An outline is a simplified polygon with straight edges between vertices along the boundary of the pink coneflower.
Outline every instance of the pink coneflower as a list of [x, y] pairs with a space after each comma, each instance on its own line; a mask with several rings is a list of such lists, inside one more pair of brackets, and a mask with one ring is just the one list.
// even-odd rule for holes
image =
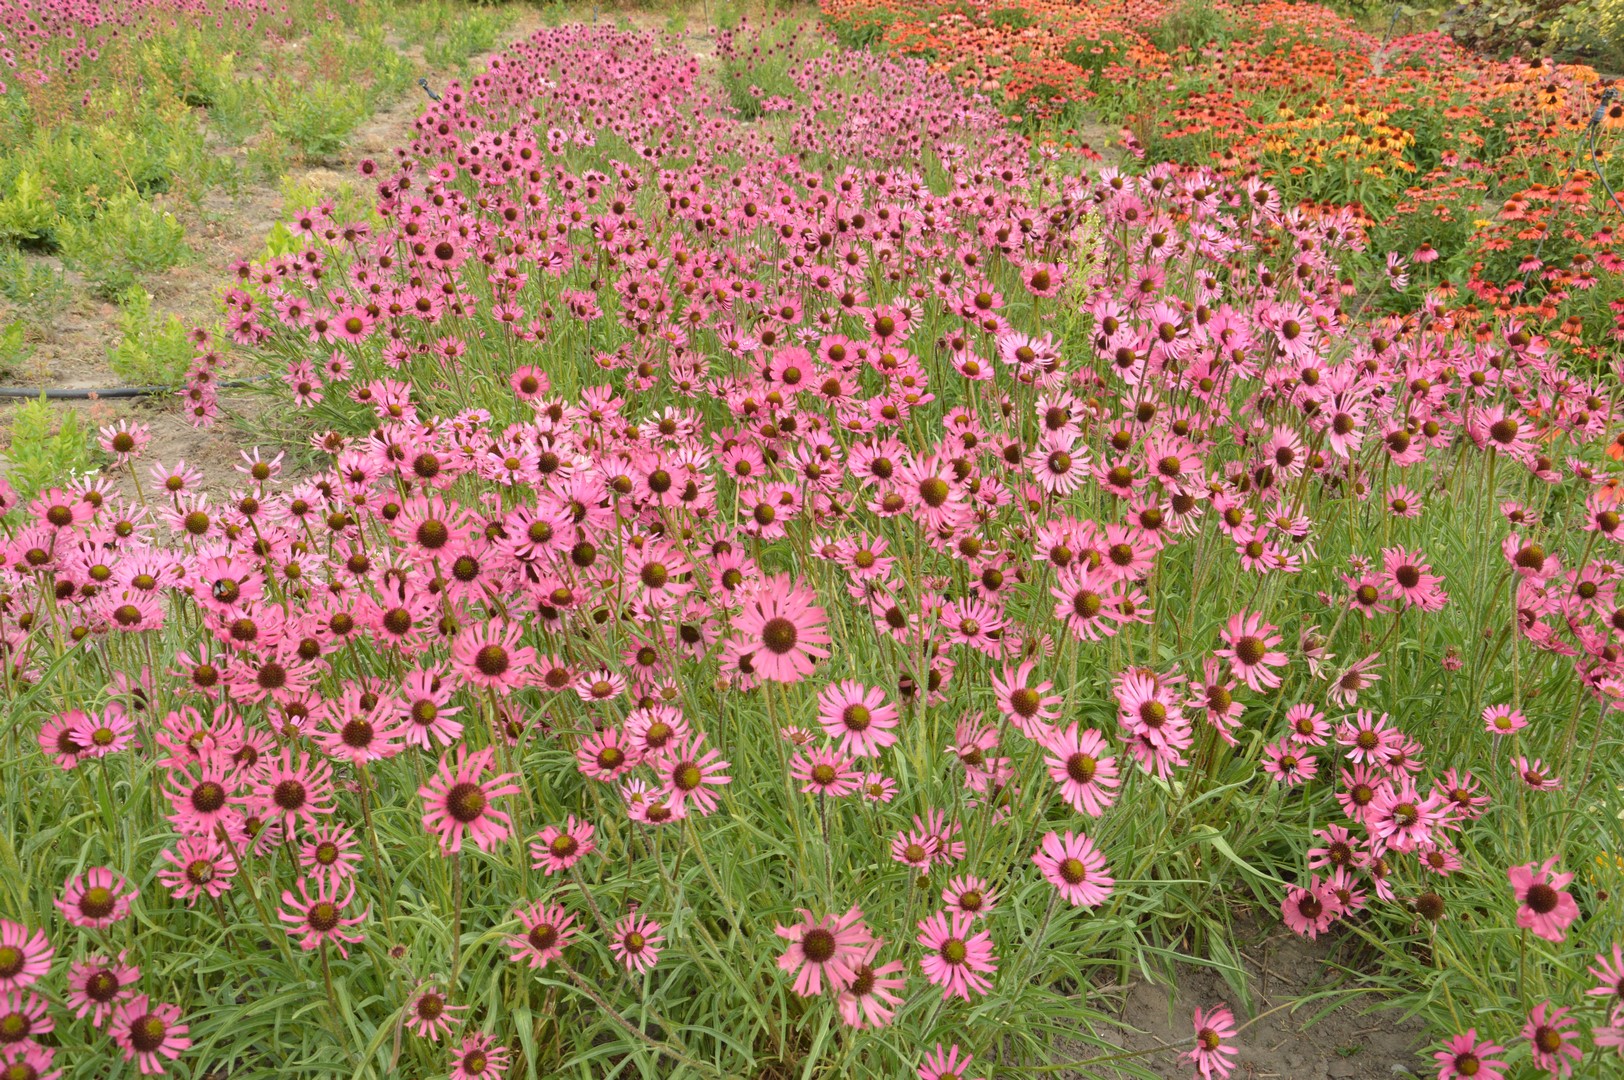
[[1558, 858], [1553, 857], [1540, 864], [1530, 863], [1508, 869], [1508, 878], [1519, 907], [1516, 919], [1517, 925], [1546, 940], [1559, 943], [1565, 940], [1566, 930], [1579, 916], [1579, 909], [1573, 897], [1562, 890], [1573, 880], [1574, 874], [1553, 873]]
[[1553, 1008], [1548, 1001], [1534, 1007], [1521, 1033], [1530, 1044], [1530, 1052], [1535, 1066], [1545, 1070], [1553, 1078], [1571, 1076], [1574, 1065], [1582, 1059], [1582, 1052], [1576, 1040], [1575, 1021], [1567, 1008]]
[[1561, 778], [1553, 774], [1540, 759], [1517, 756], [1512, 762], [1514, 771], [1522, 784], [1531, 790], [1548, 791], [1561, 789], [1563, 785]]
[[1061, 897], [1074, 906], [1094, 907], [1104, 902], [1113, 890], [1114, 880], [1108, 872], [1104, 857], [1086, 835], [1076, 834], [1068, 830], [1063, 834], [1052, 831], [1046, 835], [1033, 859], [1045, 879], [1058, 890]]
[[1233, 1073], [1234, 1065], [1233, 1059], [1239, 1051], [1231, 1044], [1237, 1032], [1233, 1015], [1227, 1005], [1220, 1005], [1210, 1011], [1196, 1010], [1193, 1017], [1193, 1025], [1195, 1032], [1195, 1045], [1185, 1057], [1191, 1062], [1204, 1080], [1221, 1080]]
[[925, 951], [921, 959], [921, 968], [928, 982], [941, 987], [943, 1000], [956, 996], [968, 1000], [972, 992], [985, 995], [991, 988], [991, 982], [985, 975], [997, 970], [990, 931], [973, 932], [975, 920], [961, 911], [935, 913], [918, 923], [917, 941]]
[[310, 893], [310, 878], [297, 882], [298, 894], [284, 889], [281, 896], [283, 908], [277, 913], [289, 935], [298, 938], [302, 950], [314, 950], [328, 942], [332, 942], [341, 956], [347, 956], [346, 943], [359, 943], [365, 935], [348, 932], [347, 928], [364, 922], [368, 911], [346, 919], [344, 912], [356, 895], [354, 881], [344, 882], [348, 890], [340, 897], [337, 884], [330, 881], [318, 881], [315, 894]]
[[75, 730], [86, 717], [81, 710], [70, 710], [47, 719], [42, 725], [38, 734], [38, 742], [44, 752], [56, 765], [65, 770], [73, 770], [85, 755], [87, 749], [76, 739]]
[[0, 994], [0, 1032], [4, 1032], [4, 1043], [10, 1045], [27, 1042], [54, 1030], [54, 1020], [49, 1012], [47, 1000], [35, 991], [8, 990]]
[[1420, 797], [1413, 778], [1405, 777], [1391, 783], [1373, 802], [1364, 821], [1370, 832], [1386, 846], [1397, 851], [1409, 851], [1432, 840], [1434, 829], [1441, 829], [1447, 821], [1441, 797], [1434, 791], [1424, 798]]
[[948, 909], [965, 913], [973, 918], [985, 918], [996, 906], [998, 896], [986, 879], [976, 876], [962, 875], [953, 877], [941, 893], [942, 900]]
[[216, 898], [229, 890], [238, 867], [235, 857], [229, 847], [215, 836], [187, 836], [181, 838], [174, 849], [161, 851], [161, 858], [170, 865], [159, 868], [158, 878], [174, 897], [192, 905], [201, 894]]
[[128, 916], [130, 902], [140, 894], [120, 875], [106, 867], [97, 867], [71, 879], [66, 883], [62, 897], [54, 902], [69, 924], [82, 928], [104, 929]]
[[290, 831], [301, 823], [314, 828], [319, 816], [334, 813], [331, 766], [323, 761], [313, 761], [309, 752], [300, 752], [296, 759], [292, 747], [284, 747], [279, 758], [262, 761], [251, 792], [245, 801], [251, 814], [284, 824]]
[[537, 838], [529, 842], [533, 868], [542, 869], [547, 876], [566, 871], [594, 850], [594, 826], [589, 822], [580, 822], [570, 814], [564, 827], [549, 826], [541, 830]]
[[844, 1023], [854, 1029], [886, 1027], [894, 1016], [895, 1007], [903, 1000], [898, 993], [906, 984], [902, 962], [894, 961], [875, 967], [874, 962], [883, 943], [877, 939], [867, 943], [854, 958], [851, 981], [837, 996], [837, 1007]]
[[[61, 1070], [52, 1068], [56, 1048], [28, 1041], [0, 1046], [0, 1075], [10, 1080], [60, 1080]], [[0, 84], [0, 93], [4, 93], [4, 87]]]
[[123, 1052], [126, 1059], [136, 1061], [142, 1075], [158, 1075], [164, 1072], [164, 1059], [174, 1060], [192, 1044], [187, 1035], [188, 1025], [179, 1023], [181, 1012], [177, 1006], [170, 1004], [151, 1004], [147, 995], [139, 994], [124, 1002], [116, 1011], [111, 1024], [110, 1035]]
[[167, 777], [169, 787], [165, 790], [174, 812], [167, 818], [179, 833], [189, 835], [212, 835], [216, 826], [236, 811], [229, 805], [230, 789], [236, 785], [236, 765], [224, 754], [212, 754], [195, 762], [188, 768], [172, 768]]
[[464, 726], [453, 718], [463, 710], [450, 704], [456, 688], [454, 681], [430, 670], [413, 670], [402, 680], [398, 706], [400, 710], [400, 733], [407, 745], [429, 749], [436, 743], [449, 747], [460, 737]]
[[450, 1034], [453, 1020], [469, 1006], [450, 1004], [442, 990], [434, 983], [427, 983], [418, 989], [406, 1006], [405, 1027], [417, 1035], [437, 1042], [441, 1036]]
[[453, 1059], [454, 1063], [449, 1075], [449, 1080], [499, 1080], [507, 1068], [510, 1052], [504, 1047], [500, 1046], [492, 1036], [484, 1033], [474, 1033], [465, 1036]]
[[312, 830], [311, 835], [302, 841], [300, 847], [300, 865], [314, 881], [329, 883], [335, 887], [349, 878], [360, 865], [361, 859], [354, 829], [342, 823], [330, 823]]
[[442, 757], [436, 775], [418, 791], [424, 802], [423, 826], [426, 830], [437, 835], [443, 852], [459, 852], [466, 835], [483, 852], [510, 836], [510, 820], [507, 814], [492, 807], [492, 799], [521, 792], [514, 773], [506, 773], [482, 780], [481, 775], [494, 759], [494, 749], [490, 747], [469, 754], [466, 746], [459, 746], [456, 752]]
[[72, 740], [83, 748], [83, 758], [99, 758], [121, 751], [130, 745], [134, 735], [135, 723], [118, 703], [111, 703], [99, 713], [82, 714], [72, 729]]
[[791, 776], [802, 785], [800, 789], [802, 793], [838, 798], [852, 794], [858, 790], [862, 774], [853, 768], [852, 760], [834, 748], [821, 747], [797, 753], [791, 760], [789, 767]]
[[1341, 913], [1340, 904], [1332, 891], [1322, 883], [1317, 875], [1313, 875], [1307, 888], [1296, 886], [1288, 887], [1282, 906], [1282, 914], [1289, 928], [1294, 932], [1313, 939], [1335, 922]]
[[513, 951], [509, 959], [514, 962], [525, 961], [534, 969], [543, 969], [553, 960], [559, 958], [575, 934], [574, 916], [561, 905], [538, 900], [514, 911], [525, 932], [508, 938], [507, 943]]
[[712, 788], [731, 784], [732, 778], [726, 774], [731, 765], [721, 758], [718, 750], [703, 750], [704, 732], [697, 732], [683, 736], [664, 746], [651, 763], [656, 776], [663, 786], [666, 799], [674, 808], [693, 809], [703, 816], [715, 810], [718, 798]]
[[924, 830], [900, 830], [891, 845], [891, 856], [894, 861], [910, 867], [922, 875], [927, 874], [936, 860], [940, 846], [938, 838]]
[[1199, 711], [1225, 741], [1236, 746], [1235, 731], [1239, 728], [1244, 706], [1233, 696], [1238, 682], [1227, 674], [1221, 661], [1213, 657], [1206, 657], [1203, 661], [1202, 682], [1191, 682], [1189, 687], [1190, 695], [1184, 704], [1186, 708]]
[[1495, 1056], [1504, 1052], [1504, 1048], [1485, 1039], [1480, 1041], [1475, 1028], [1462, 1035], [1455, 1035], [1446, 1042], [1444, 1048], [1434, 1053], [1433, 1058], [1439, 1065], [1438, 1080], [1505, 1080], [1506, 1061]]
[[641, 973], [650, 970], [656, 963], [664, 940], [661, 924], [642, 917], [635, 912], [625, 916], [617, 922], [609, 946], [618, 961], [624, 965], [628, 972]]
[[1300, 703], [1289, 708], [1285, 716], [1289, 739], [1302, 746], [1322, 746], [1326, 744], [1331, 733], [1331, 729], [1323, 713], [1311, 704]]
[[1515, 733], [1528, 725], [1528, 721], [1522, 711], [1504, 703], [1487, 707], [1483, 710], [1482, 717], [1485, 729], [1491, 735], [1497, 737]]
[[1439, 610], [1447, 603], [1447, 594], [1440, 588], [1443, 578], [1431, 572], [1420, 551], [1411, 551], [1401, 548], [1383, 549], [1384, 584], [1389, 596], [1425, 611]]
[[617, 728], [611, 727], [584, 737], [576, 754], [578, 768], [587, 778], [607, 783], [613, 783], [637, 766], [643, 758], [642, 748], [636, 745], [631, 737]]
[[30, 933], [26, 927], [13, 921], [0, 919], [0, 991], [25, 989], [48, 973], [55, 950], [43, 931], [37, 929]]
[[1624, 946], [1614, 942], [1611, 957], [1601, 952], [1595, 955], [1596, 966], [1590, 967], [1587, 972], [1597, 980], [1597, 985], [1585, 992], [1587, 996], [1615, 999], [1614, 1006], [1624, 1006]]
[[897, 737], [893, 730], [899, 721], [896, 707], [887, 703], [882, 689], [866, 687], [853, 679], [825, 686], [818, 694], [819, 722], [828, 736], [837, 740], [842, 753], [856, 757], [878, 757], [884, 748], [896, 743]]
[[1093, 729], [1084, 729], [1075, 722], [1063, 731], [1055, 730], [1044, 743], [1048, 753], [1045, 759], [1051, 778], [1060, 785], [1062, 797], [1080, 813], [1098, 817], [1114, 802], [1119, 779], [1115, 758], [1105, 753], [1108, 747], [1102, 735]]
[[966, 1072], [974, 1056], [961, 1051], [956, 1043], [945, 1049], [939, 1042], [932, 1051], [927, 1054], [916, 1072], [920, 1080], [973, 1080]]
[[1053, 687], [1052, 681], [1042, 681], [1033, 686], [1027, 684], [1037, 665], [1033, 662], [1023, 662], [1019, 666], [1005, 665], [1000, 674], [992, 674], [992, 683], [999, 709], [1010, 723], [1026, 737], [1036, 739], [1041, 737], [1061, 714], [1062, 696], [1048, 693]]
[[771, 681], [796, 682], [810, 674], [816, 661], [828, 656], [825, 610], [815, 605], [816, 595], [809, 587], [791, 585], [787, 577], [780, 576], [771, 580], [747, 602], [733, 624], [742, 637], [734, 644], [751, 652], [753, 671], [756, 677]]
[[1317, 775], [1317, 759], [1289, 737], [1264, 746], [1263, 769], [1272, 779], [1289, 787], [1298, 786]]
[[896, 780], [881, 773], [866, 773], [862, 780], [860, 789], [865, 800], [881, 803], [890, 803], [895, 796], [897, 789]]
[[536, 659], [535, 649], [518, 644], [523, 630], [520, 625], [499, 620], [491, 620], [471, 624], [460, 630], [452, 645], [451, 654], [453, 669], [457, 675], [482, 688], [494, 690], [503, 695], [529, 683], [530, 670]]
[[1235, 674], [1255, 692], [1279, 687], [1283, 677], [1273, 669], [1283, 667], [1289, 662], [1286, 654], [1275, 649], [1283, 641], [1275, 627], [1265, 622], [1260, 615], [1243, 611], [1229, 618], [1221, 636], [1226, 646], [1215, 651], [1214, 656], [1229, 660]]
[[1402, 733], [1389, 726], [1390, 718], [1386, 712], [1378, 715], [1369, 710], [1360, 709], [1352, 719], [1344, 719], [1339, 726], [1336, 735], [1338, 743], [1348, 749], [1348, 758], [1352, 763], [1386, 766]]
[[99, 956], [91, 956], [72, 965], [69, 971], [67, 1004], [78, 1018], [90, 1018], [93, 1025], [100, 1028], [133, 993], [133, 989], [139, 978], [139, 969], [127, 963], [127, 953], [121, 952], [116, 961]]
[[781, 970], [795, 975], [793, 989], [796, 994], [809, 997], [823, 993], [823, 982], [827, 980], [830, 990], [836, 993], [849, 988], [873, 938], [864, 922], [860, 908], [854, 906], [841, 916], [828, 915], [816, 920], [809, 910], [798, 909], [803, 921], [789, 926], [775, 925], [775, 934], [791, 943], [776, 963]]
[[126, 419], [120, 419], [113, 424], [100, 428], [98, 443], [103, 452], [113, 457], [113, 464], [119, 466], [126, 465], [141, 455], [151, 438], [150, 428], [145, 424], [132, 422]]

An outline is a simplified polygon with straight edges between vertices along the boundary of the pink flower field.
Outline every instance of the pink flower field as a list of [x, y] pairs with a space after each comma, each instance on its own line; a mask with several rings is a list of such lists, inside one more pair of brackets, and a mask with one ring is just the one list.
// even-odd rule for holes
[[[201, 329], [180, 407], [200, 426], [232, 420], [226, 374], [249, 372], [290, 441], [244, 452], [234, 475], [212, 476], [152, 449], [139, 419], [100, 432], [105, 469], [20, 493], [0, 479], [0, 1080], [287, 1077], [1004, 1080], [1031, 1077], [1249, 1077], [1248, 1033], [1262, 1016], [1236, 955], [1238, 926], [1258, 922], [1310, 939], [1342, 977], [1300, 1006], [1303, 1020], [1339, 1001], [1425, 1025], [1409, 1076], [1480, 1080], [1624, 1077], [1624, 522], [1617, 367], [1511, 318], [1464, 320], [1421, 284], [1403, 317], [1355, 295], [1343, 271], [1374, 242], [1354, 208], [1299, 207], [1266, 180], [1171, 162], [1107, 164], [1011, 127], [993, 104], [924, 61], [840, 49], [814, 25], [748, 22], [712, 37], [614, 28], [608, 20], [543, 28], [424, 102], [409, 146], [360, 168], [365, 205], [297, 208], [283, 240], [224, 284], [221, 324]], [[1118, 993], [1193, 963], [1221, 971], [1231, 992], [1182, 1015], [1176, 1040], [1127, 1050]]]

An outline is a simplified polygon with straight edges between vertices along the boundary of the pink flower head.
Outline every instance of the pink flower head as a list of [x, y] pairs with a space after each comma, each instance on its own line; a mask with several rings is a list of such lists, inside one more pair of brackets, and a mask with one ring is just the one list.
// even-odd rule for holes
[[469, 1006], [449, 1004], [444, 993], [437, 984], [429, 983], [419, 988], [407, 1005], [405, 1025], [408, 1030], [421, 1037], [437, 1041], [444, 1035], [451, 1034], [453, 1020]]
[[792, 778], [801, 783], [802, 793], [838, 798], [853, 794], [858, 790], [863, 774], [853, 768], [853, 760], [837, 749], [825, 746], [799, 752], [791, 759], [789, 767]]
[[179, 1023], [181, 1012], [174, 1004], [151, 1004], [147, 995], [139, 994], [124, 1002], [117, 1010], [112, 1021], [110, 1034], [128, 1060], [137, 1061], [140, 1073], [144, 1075], [159, 1075], [165, 1071], [164, 1059], [174, 1060], [192, 1044], [187, 1035], [188, 1025]]
[[97, 867], [71, 879], [65, 884], [63, 896], [56, 901], [56, 905], [70, 924], [82, 928], [104, 929], [128, 916], [130, 902], [139, 895], [122, 876], [105, 867]]
[[1275, 627], [1265, 622], [1259, 614], [1242, 611], [1229, 619], [1222, 634], [1225, 647], [1215, 651], [1214, 656], [1228, 660], [1236, 676], [1255, 692], [1277, 688], [1283, 679], [1275, 669], [1287, 666], [1288, 656], [1276, 648], [1283, 640]]
[[1544, 1070], [1553, 1078], [1565, 1078], [1572, 1074], [1573, 1066], [1582, 1058], [1582, 1052], [1577, 1042], [1575, 1028], [1576, 1022], [1567, 1008], [1552, 1008], [1548, 1002], [1537, 1005], [1531, 1012], [1521, 1034], [1530, 1044], [1530, 1052], [1535, 1066]]
[[486, 1033], [474, 1033], [465, 1036], [453, 1059], [449, 1080], [499, 1080], [507, 1068], [510, 1052]]
[[841, 752], [856, 757], [878, 757], [884, 748], [896, 742], [897, 737], [893, 730], [897, 725], [898, 715], [896, 707], [886, 702], [883, 689], [867, 687], [853, 679], [825, 686], [818, 694], [819, 722], [828, 736], [837, 740]]
[[314, 895], [310, 891], [311, 878], [298, 881], [298, 894], [284, 889], [281, 898], [283, 908], [277, 913], [289, 935], [298, 938], [302, 950], [314, 950], [328, 942], [332, 942], [341, 956], [347, 956], [346, 944], [363, 941], [363, 934], [349, 932], [347, 928], [365, 921], [368, 912], [346, 918], [344, 912], [355, 897], [355, 884], [353, 880], [344, 883], [348, 889], [340, 897], [338, 883], [330, 880], [318, 881]]
[[616, 924], [610, 943], [610, 950], [629, 972], [646, 972], [655, 966], [664, 941], [661, 925], [634, 912], [625, 916]]
[[966, 1071], [973, 1059], [973, 1055], [961, 1051], [956, 1043], [945, 1049], [939, 1042], [932, 1051], [928, 1053], [916, 1072], [920, 1080], [971, 1080]]
[[551, 961], [560, 957], [575, 933], [574, 916], [561, 905], [538, 900], [515, 911], [524, 932], [508, 938], [507, 943], [513, 951], [509, 960], [527, 962], [533, 969], [544, 969]]
[[718, 796], [711, 788], [731, 784], [732, 778], [726, 774], [730, 767], [717, 750], [703, 750], [704, 732], [694, 732], [667, 743], [652, 762], [656, 774], [663, 786], [666, 799], [674, 807], [685, 811], [690, 807], [703, 816], [715, 810]]
[[8, 920], [0, 919], [0, 991], [20, 990], [32, 985], [49, 972], [55, 950], [42, 930], [29, 931], [24, 925]]
[[1032, 662], [1024, 662], [1017, 666], [1005, 665], [1001, 674], [992, 675], [993, 687], [1000, 711], [1016, 729], [1029, 738], [1038, 739], [1046, 733], [1053, 721], [1060, 717], [1063, 698], [1059, 695], [1049, 693], [1053, 687], [1052, 681], [1042, 681], [1029, 686], [1029, 680], [1037, 665]]
[[1297, 933], [1313, 939], [1330, 926], [1342, 913], [1340, 902], [1335, 893], [1327, 884], [1322, 883], [1318, 875], [1313, 875], [1307, 888], [1296, 886], [1289, 887], [1282, 905], [1282, 914], [1289, 928]]
[[1579, 916], [1579, 909], [1573, 897], [1562, 890], [1573, 880], [1574, 874], [1552, 873], [1558, 858], [1553, 857], [1539, 865], [1531, 863], [1508, 869], [1508, 877], [1519, 906], [1516, 919], [1517, 925], [1546, 940], [1559, 943], [1565, 940], [1566, 930]]
[[1052, 831], [1046, 835], [1033, 859], [1045, 879], [1058, 890], [1062, 898], [1072, 905], [1093, 907], [1103, 903], [1113, 890], [1114, 880], [1108, 872], [1104, 857], [1088, 837], [1068, 831], [1063, 834]]
[[991, 988], [991, 981], [984, 976], [997, 970], [990, 931], [973, 932], [974, 920], [962, 911], [936, 913], [919, 922], [917, 940], [924, 950], [920, 965], [927, 981], [942, 988], [943, 1000], [956, 996], [968, 1000], [972, 992], [985, 995]]
[[494, 809], [491, 804], [495, 798], [518, 793], [522, 789], [513, 782], [517, 774], [507, 773], [484, 779], [480, 776], [492, 763], [495, 751], [490, 746], [470, 754], [465, 746], [459, 746], [455, 753], [443, 755], [436, 775], [418, 791], [424, 802], [423, 826], [438, 837], [443, 852], [459, 852], [465, 837], [471, 838], [476, 847], [483, 851], [506, 839], [511, 831], [508, 814]]
[[100, 956], [91, 956], [72, 965], [69, 970], [67, 1003], [77, 1017], [90, 1018], [93, 1025], [101, 1028], [122, 1003], [131, 997], [140, 974], [138, 968], [127, 963], [127, 954], [121, 952], [116, 961]]
[[580, 822], [570, 814], [564, 827], [547, 826], [529, 843], [534, 867], [549, 875], [569, 870], [582, 858], [594, 850], [594, 826], [589, 822]]
[[963, 912], [974, 918], [985, 918], [995, 908], [998, 896], [986, 879], [976, 876], [963, 875], [953, 877], [942, 891], [941, 896], [943, 903], [950, 909]]
[[873, 939], [859, 908], [854, 906], [841, 916], [828, 915], [815, 920], [809, 910], [799, 909], [803, 921], [787, 927], [776, 924], [775, 933], [791, 943], [778, 960], [779, 970], [796, 975], [792, 990], [799, 995], [811, 997], [822, 993], [825, 978], [831, 990], [837, 993], [848, 988], [855, 977], [855, 969], [863, 957], [865, 948]]
[[1233, 1015], [1227, 1005], [1221, 1005], [1209, 1011], [1196, 1010], [1193, 1017], [1193, 1025], [1195, 1032], [1195, 1045], [1187, 1056], [1204, 1080], [1221, 1080], [1232, 1073], [1237, 1050], [1232, 1044], [1236, 1031]]
[[816, 595], [809, 587], [791, 585], [787, 577], [781, 576], [770, 581], [748, 601], [734, 623], [741, 636], [733, 645], [751, 655], [751, 669], [758, 678], [782, 682], [797, 682], [810, 674], [816, 661], [828, 655], [825, 610], [815, 605]]
[[864, 945], [852, 968], [852, 980], [837, 996], [837, 1007], [844, 1023], [855, 1029], [884, 1027], [890, 1024], [896, 1007], [903, 1000], [898, 993], [906, 984], [902, 962], [894, 961], [875, 967], [874, 962], [883, 943], [876, 939]]
[[1504, 1052], [1504, 1048], [1486, 1040], [1479, 1040], [1475, 1027], [1462, 1035], [1454, 1036], [1446, 1042], [1444, 1048], [1432, 1054], [1439, 1067], [1438, 1080], [1504, 1080], [1507, 1063], [1495, 1056]]
[[1051, 778], [1059, 784], [1062, 797], [1078, 812], [1098, 818], [1115, 800], [1119, 777], [1114, 757], [1106, 753], [1108, 745], [1100, 732], [1073, 723], [1063, 730], [1055, 729], [1043, 743], [1047, 752], [1045, 760]]
[[530, 671], [536, 660], [535, 649], [519, 644], [522, 626], [499, 620], [469, 624], [459, 632], [452, 645], [451, 657], [455, 673], [478, 687], [492, 690], [505, 695], [528, 683]]

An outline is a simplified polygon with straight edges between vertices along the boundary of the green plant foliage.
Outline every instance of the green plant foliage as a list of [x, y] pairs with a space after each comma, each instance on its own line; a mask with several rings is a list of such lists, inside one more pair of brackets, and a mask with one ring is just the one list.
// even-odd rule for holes
[[141, 199], [137, 193], [126, 191], [112, 199], [101, 213], [87, 223], [68, 222], [63, 229], [62, 250], [65, 264], [81, 273], [98, 295], [111, 299], [133, 286], [141, 274], [160, 272], [179, 264], [189, 253], [184, 241], [184, 229], [174, 216]]
[[42, 489], [62, 484], [73, 474], [87, 471], [92, 467], [91, 432], [81, 426], [76, 414], [70, 410], [57, 410], [42, 396], [38, 399], [22, 403], [10, 412], [9, 442], [0, 453], [5, 465], [3, 474], [23, 502]]
[[137, 386], [158, 385], [175, 385], [180, 383], [194, 353], [186, 324], [175, 315], [159, 316], [152, 311], [151, 296], [138, 285], [125, 291], [120, 300], [121, 340], [108, 351], [108, 364], [124, 384]]

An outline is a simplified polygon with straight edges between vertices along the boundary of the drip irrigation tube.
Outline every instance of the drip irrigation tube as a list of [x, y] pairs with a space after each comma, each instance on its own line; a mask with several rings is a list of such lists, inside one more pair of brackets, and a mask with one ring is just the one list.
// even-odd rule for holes
[[[179, 391], [180, 386], [153, 385], [149, 386], [101, 388], [46, 388], [0, 387], [0, 399], [19, 399], [36, 400], [42, 397], [51, 400], [125, 399], [172, 394]], [[269, 374], [254, 377], [223, 380], [216, 384], [223, 388], [234, 388], [252, 385], [267, 379]]]

